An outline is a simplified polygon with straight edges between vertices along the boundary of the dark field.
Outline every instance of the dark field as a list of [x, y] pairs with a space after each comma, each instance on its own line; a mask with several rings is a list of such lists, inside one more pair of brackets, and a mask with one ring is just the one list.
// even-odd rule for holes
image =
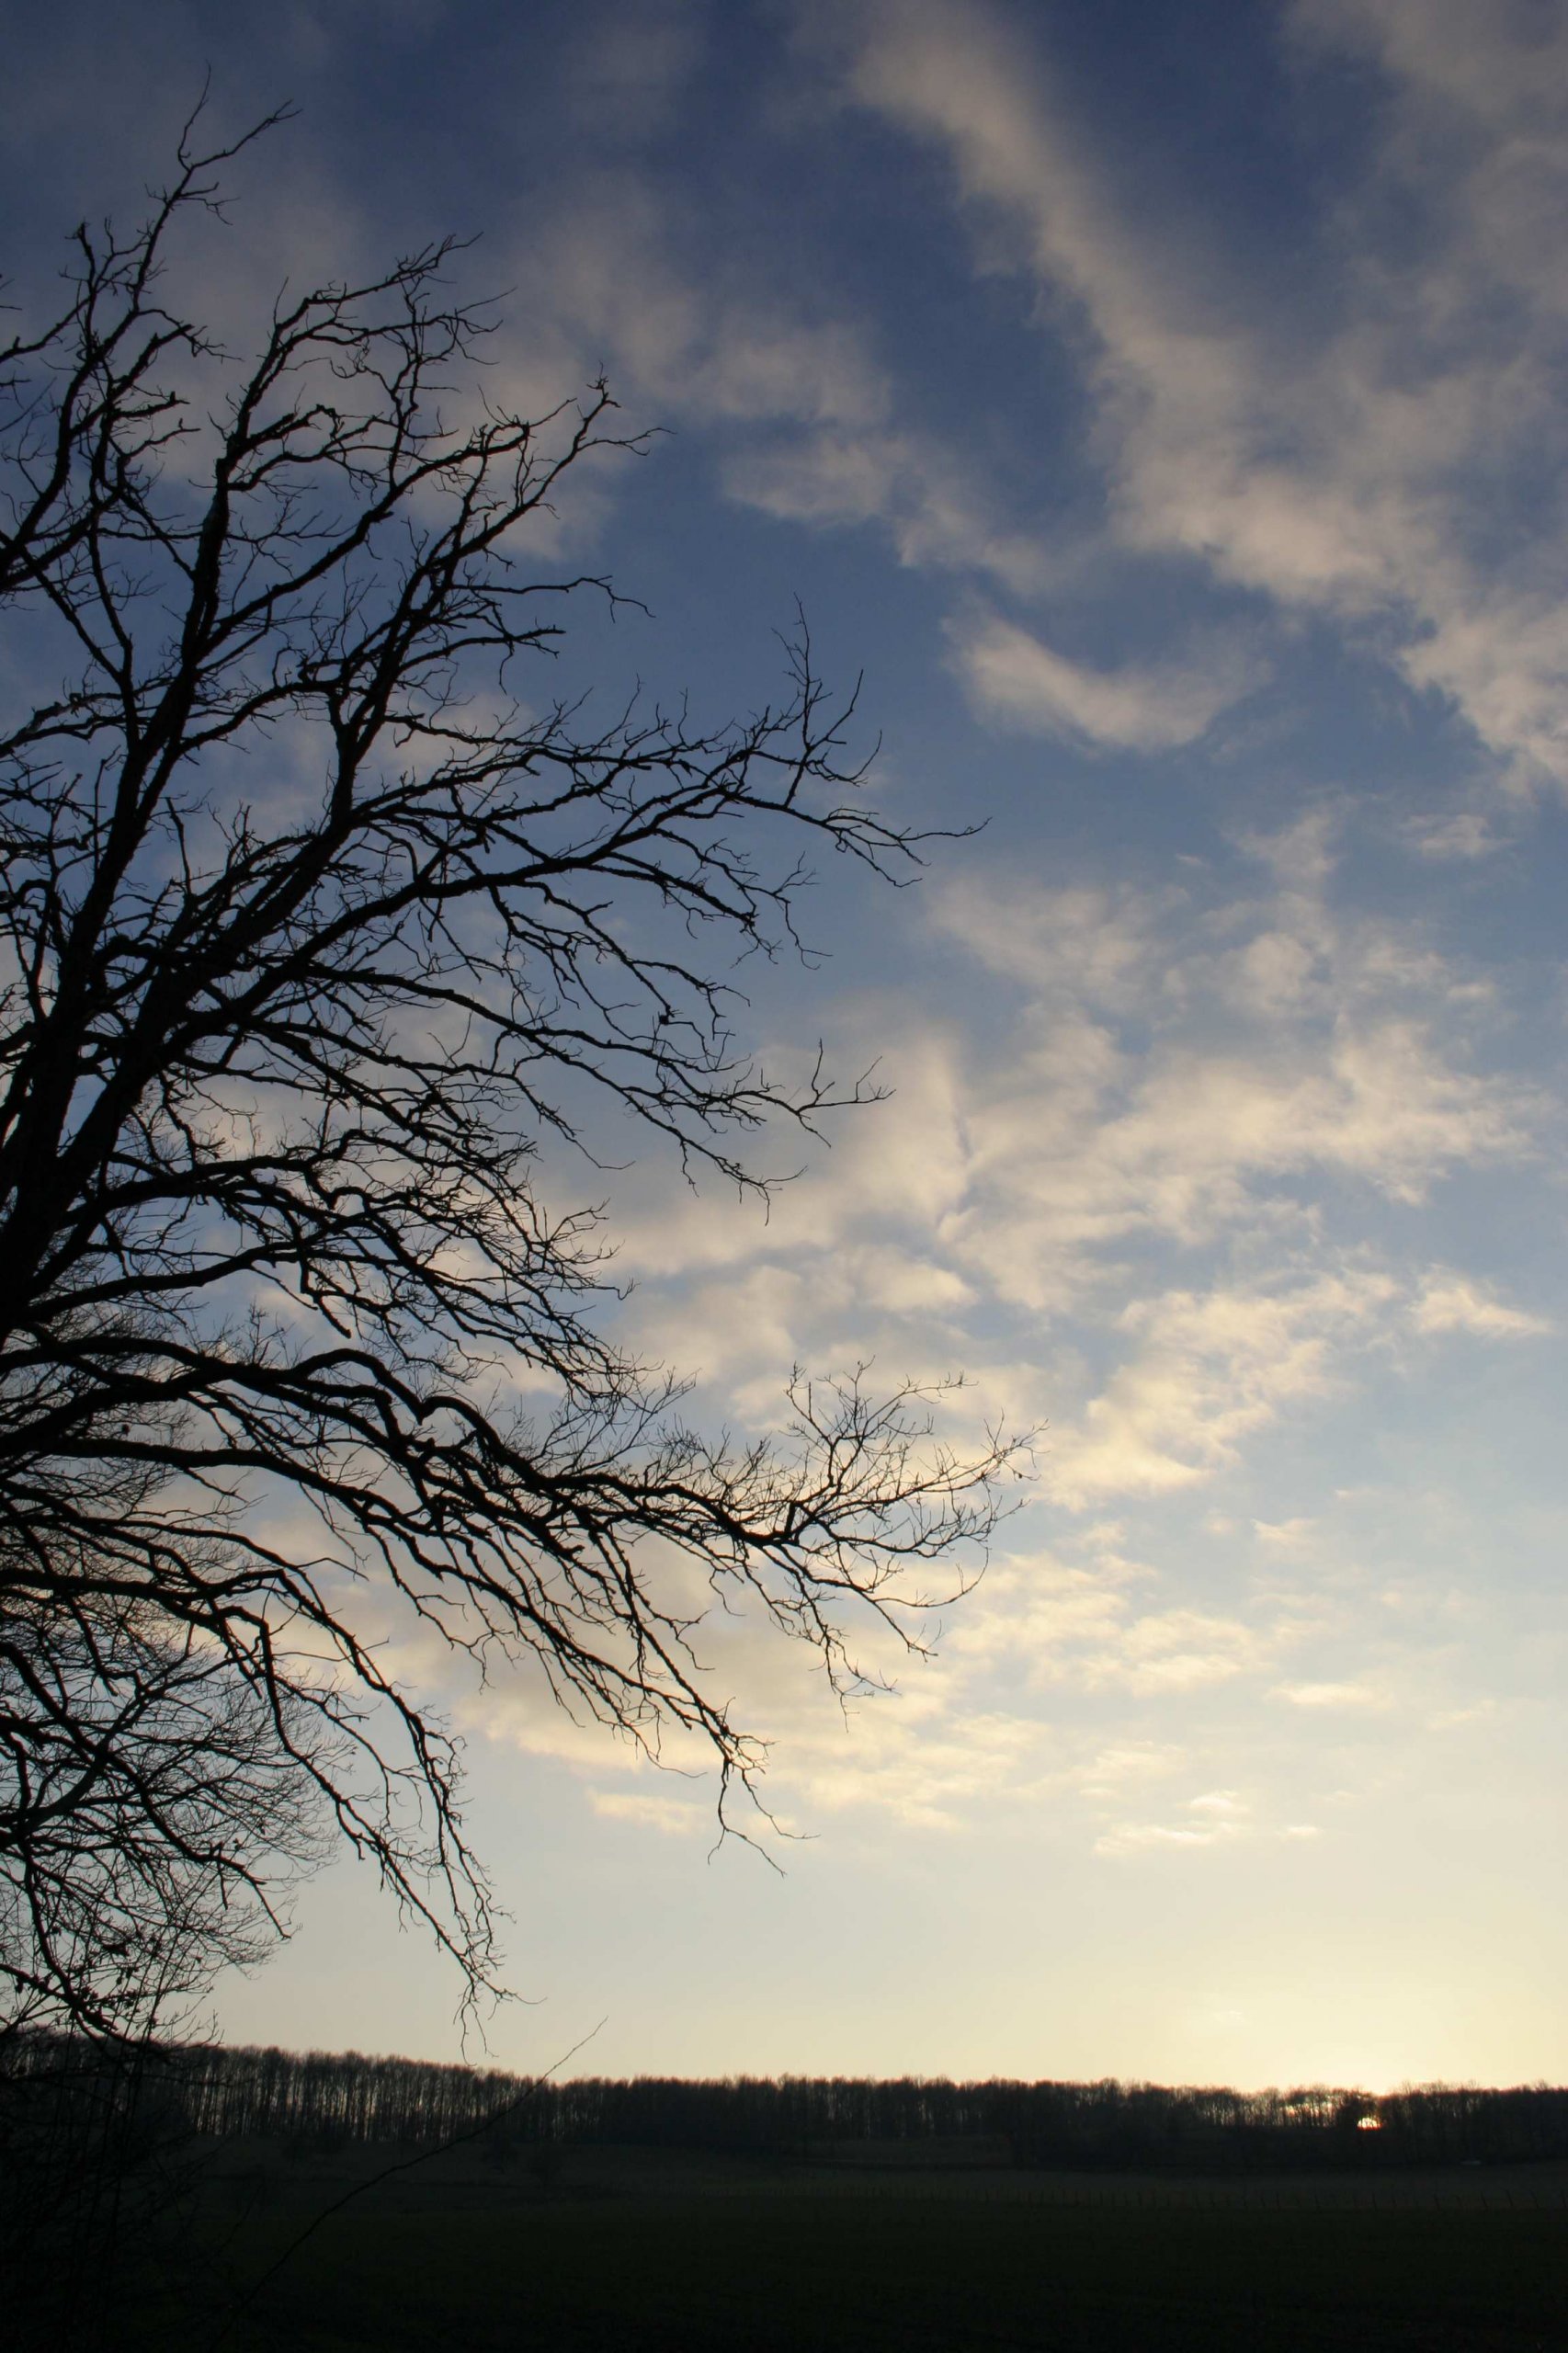
[[325, 2222], [267, 2287], [256, 2287], [270, 2261], [353, 2177], [323, 2159], [288, 2167], [263, 2152], [210, 2173], [184, 2238], [174, 2295], [146, 2299], [129, 2341], [180, 2353], [454, 2347], [470, 2353], [596, 2353], [921, 2347], [1040, 2347], [1065, 2353], [1254, 2353], [1338, 2347], [1459, 2353], [1460, 2348], [1568, 2348], [1568, 2210], [1560, 2165], [1335, 2182], [1320, 2176], [1210, 2182], [1030, 2175], [985, 2170], [788, 2169], [605, 2150], [570, 2154], [553, 2177], [448, 2159], [383, 2185]]

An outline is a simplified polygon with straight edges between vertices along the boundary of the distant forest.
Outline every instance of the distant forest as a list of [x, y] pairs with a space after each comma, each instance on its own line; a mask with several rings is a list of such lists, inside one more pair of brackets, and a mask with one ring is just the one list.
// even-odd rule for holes
[[[1316, 2166], [1399, 2166], [1568, 2158], [1568, 2089], [1543, 2086], [1499, 2089], [1430, 2085], [1380, 2096], [1322, 2086], [1253, 2092], [1139, 2084], [782, 2077], [586, 2079], [540, 2084], [496, 2071], [388, 2058], [188, 2045], [151, 2048], [137, 2070], [137, 2102], [160, 2113], [165, 2127], [217, 2140], [260, 2139], [309, 2154], [369, 2143], [415, 2148], [476, 2137], [499, 2164], [531, 2148], [611, 2145], [702, 2151], [801, 2163], [949, 2161], [1069, 2168], [1214, 2170]], [[0, 2042], [0, 2076], [24, 2103], [73, 2105], [105, 2087], [92, 2045], [34, 2032]]]

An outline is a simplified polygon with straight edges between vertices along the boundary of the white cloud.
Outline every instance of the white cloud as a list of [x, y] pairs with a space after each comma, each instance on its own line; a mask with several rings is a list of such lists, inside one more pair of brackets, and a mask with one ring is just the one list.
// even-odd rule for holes
[[1433, 1269], [1426, 1279], [1411, 1313], [1416, 1330], [1426, 1335], [1465, 1333], [1489, 1338], [1533, 1337], [1550, 1334], [1554, 1328], [1549, 1318], [1506, 1304], [1482, 1283], [1449, 1269]]
[[1119, 1686], [1140, 1695], [1187, 1692], [1256, 1670], [1271, 1654], [1279, 1638], [1233, 1619], [1191, 1608], [1176, 1608], [1135, 1619], [1124, 1628], [1119, 1644], [1087, 1654], [1078, 1671], [1086, 1688]]
[[991, 614], [954, 625], [952, 632], [961, 675], [973, 702], [984, 714], [1034, 732], [1100, 746], [1155, 753], [1186, 745], [1204, 734], [1217, 716], [1258, 684], [1258, 669], [1234, 647], [1216, 646], [1208, 660], [1104, 669], [1069, 660], [1021, 628]]
[[1236, 1459], [1244, 1439], [1272, 1423], [1285, 1406], [1326, 1394], [1344, 1375], [1344, 1351], [1377, 1333], [1396, 1291], [1392, 1279], [1381, 1273], [1348, 1271], [1270, 1289], [1216, 1288], [1207, 1292], [1171, 1290], [1126, 1311], [1121, 1322], [1133, 1339], [1133, 1349], [1074, 1426], [1057, 1433], [1044, 1470], [1048, 1485], [1058, 1500], [1078, 1509], [1105, 1495], [1165, 1494], [1195, 1485]]
[[1224, 1843], [1236, 1835], [1230, 1824], [1123, 1824], [1106, 1831], [1095, 1842], [1094, 1851], [1101, 1856], [1113, 1857], [1161, 1848], [1202, 1849]]
[[704, 1834], [711, 1839], [718, 1832], [713, 1805], [648, 1791], [595, 1789], [588, 1790], [590, 1806], [602, 1818], [627, 1822], [665, 1836], [687, 1836]]
[[1224, 1845], [1255, 1834], [1250, 1803], [1232, 1789], [1210, 1791], [1187, 1801], [1187, 1820], [1157, 1823], [1119, 1823], [1105, 1830], [1095, 1841], [1094, 1852], [1109, 1857], [1162, 1849], [1199, 1849]]
[[1025, 593], [1040, 588], [1060, 567], [1042, 542], [1007, 519], [1007, 499], [969, 461], [926, 433], [879, 422], [835, 423], [770, 438], [731, 455], [724, 463], [723, 483], [731, 496], [779, 518], [817, 526], [850, 527], [875, 522], [886, 531], [904, 565], [973, 572]]
[[928, 902], [938, 933], [1013, 986], [1013, 1015], [972, 1043], [955, 1027], [898, 1026], [881, 999], [860, 1016], [884, 1052], [893, 1099], [841, 1128], [835, 1150], [777, 1199], [771, 1213], [649, 1188], [628, 1207], [623, 1268], [642, 1280], [631, 1327], [648, 1352], [702, 1373], [723, 1415], [768, 1423], [792, 1362], [838, 1366], [873, 1357], [881, 1377], [969, 1369], [975, 1380], [945, 1425], [958, 1438], [998, 1412], [1015, 1427], [1051, 1424], [1039, 1457], [1046, 1492], [1075, 1511], [1126, 1495], [1177, 1495], [1220, 1477], [1280, 1417], [1341, 1392], [1368, 1355], [1415, 1329], [1511, 1336], [1537, 1327], [1469, 1268], [1426, 1267], [1417, 1278], [1360, 1244], [1364, 1208], [1378, 1199], [1415, 1213], [1451, 1171], [1523, 1160], [1536, 1150], [1551, 1111], [1526, 1086], [1471, 1067], [1471, 1037], [1490, 1043], [1497, 1008], [1416, 931], [1334, 909], [1328, 834], [1312, 819], [1257, 848], [1275, 882], [1253, 899], [1215, 896], [1203, 878], [1160, 892], [1033, 889], [977, 867]]
[[1290, 1823], [1270, 1829], [1256, 1818], [1254, 1805], [1233, 1790], [1222, 1789], [1187, 1801], [1187, 1819], [1143, 1823], [1122, 1821], [1110, 1825], [1095, 1840], [1094, 1852], [1111, 1858], [1163, 1851], [1199, 1851], [1261, 1838], [1288, 1842], [1310, 1841], [1323, 1835], [1318, 1825], [1309, 1823]]
[[[1495, 530], [1500, 482], [1559, 483], [1568, 452], [1555, 387], [1559, 328], [1568, 292], [1553, 228], [1568, 198], [1568, 85], [1562, 29], [1461, 0], [1309, 0], [1294, 16], [1301, 35], [1372, 52], [1391, 81], [1389, 131], [1368, 187], [1341, 189], [1335, 315], [1304, 327], [1266, 285], [1215, 287], [1212, 259], [1126, 220], [1088, 136], [1053, 95], [1038, 44], [978, 0], [865, 0], [834, 16], [848, 95], [946, 154], [974, 217], [1010, 223], [1017, 264], [1074, 308], [1114, 534], [1127, 551], [1196, 558], [1221, 579], [1354, 625], [1369, 617], [1411, 685], [1449, 698], [1512, 774], [1568, 779], [1568, 632], [1550, 521], [1556, 488], [1537, 493], [1540, 527], [1524, 548]], [[1427, 242], [1420, 261], [1383, 261], [1377, 211], [1392, 187], [1418, 209]], [[1049, 666], [1034, 665], [1034, 693], [1054, 711], [1064, 695], [1115, 715], [1115, 699]], [[1004, 698], [1028, 694], [1027, 667], [1015, 647], [998, 670]]]
[[1298, 876], [1277, 896], [1210, 913], [1181, 895], [1040, 890], [974, 873], [935, 899], [935, 921], [992, 969], [1023, 984], [1029, 998], [1008, 1058], [966, 1106], [970, 1184], [944, 1230], [949, 1245], [1041, 1307], [1063, 1296], [1063, 1268], [1082, 1268], [1084, 1255], [1140, 1233], [1163, 1233], [1188, 1245], [1267, 1221], [1302, 1223], [1289, 1186], [1313, 1172], [1356, 1176], [1393, 1199], [1417, 1204], [1449, 1168], [1526, 1154], [1545, 1108], [1526, 1086], [1468, 1068], [1462, 1047], [1470, 1011], [1489, 1016], [1487, 998], [1415, 937], [1366, 919], [1344, 921]]
[[1380, 1711], [1391, 1704], [1391, 1695], [1377, 1684], [1365, 1681], [1306, 1681], [1276, 1687], [1271, 1696], [1286, 1700], [1294, 1708], [1313, 1711]]
[[[529, 300], [520, 309], [532, 345], [543, 338], [559, 398], [561, 382], [608, 369], [622, 403], [654, 408], [658, 418], [690, 415], [734, 428], [790, 423], [802, 427], [865, 428], [887, 417], [891, 388], [857, 324], [842, 316], [809, 316], [784, 302], [761, 299], [744, 264], [700, 267], [690, 251], [692, 227], [672, 212], [650, 182], [628, 171], [608, 184], [601, 175], [597, 201], [579, 196], [570, 212], [519, 256], [519, 275]], [[506, 348], [507, 371], [521, 369], [531, 384], [540, 361], [521, 343]]]
[[[1277, 1618], [1260, 1624], [1209, 1608], [1140, 1606], [1140, 1588], [1154, 1573], [1100, 1552], [1083, 1565], [1045, 1554], [1016, 1558], [994, 1565], [976, 1593], [968, 1598], [944, 1640], [943, 1652], [967, 1674], [1006, 1669], [1038, 1694], [1062, 1688], [1087, 1693], [1125, 1692], [1146, 1698], [1187, 1692], [1273, 1668], [1296, 1634], [1293, 1625]], [[1096, 1765], [1096, 1777], [1107, 1778], [1118, 1755], [1125, 1770], [1144, 1752], [1110, 1752]]]
[[1494, 855], [1506, 845], [1486, 817], [1473, 811], [1462, 811], [1446, 817], [1434, 817], [1414, 820], [1405, 827], [1406, 838], [1418, 855], [1433, 861], [1469, 861]]
[[1202, 1815], [1218, 1819], [1233, 1819], [1246, 1814], [1250, 1809], [1234, 1790], [1218, 1790], [1193, 1798], [1187, 1802], [1189, 1810]]
[[1123, 1801], [1127, 1792], [1151, 1781], [1167, 1779], [1184, 1769], [1187, 1761], [1187, 1751], [1177, 1744], [1142, 1741], [1103, 1747], [1080, 1768], [1075, 1780], [1079, 1792], [1087, 1802], [1109, 1805]]
[[[1562, 115], [1568, 70], [1568, 28], [1550, 7], [1475, 5], [1475, 0], [1293, 0], [1291, 21], [1301, 37], [1361, 50], [1378, 57], [1399, 80], [1440, 98], [1457, 122], [1468, 117], [1478, 127], [1496, 125], [1521, 136], [1553, 127]], [[1510, 267], [1549, 275], [1551, 257], [1540, 252], [1510, 252]], [[1551, 155], [1535, 159], [1546, 166], [1562, 162]]]
[[1278, 1523], [1253, 1520], [1253, 1530], [1259, 1541], [1270, 1548], [1291, 1552], [1298, 1551], [1309, 1542], [1317, 1523], [1312, 1518], [1297, 1517]]

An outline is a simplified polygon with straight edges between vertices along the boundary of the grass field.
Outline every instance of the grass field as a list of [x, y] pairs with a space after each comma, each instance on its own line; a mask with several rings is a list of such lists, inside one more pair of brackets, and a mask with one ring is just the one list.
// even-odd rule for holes
[[293, 2173], [225, 2222], [220, 2197], [192, 2226], [178, 2298], [146, 2309], [135, 2341], [181, 2353], [267, 2353], [461, 2347], [464, 2353], [849, 2353], [849, 2349], [1043, 2347], [1070, 2353], [1313, 2353], [1331, 2347], [1404, 2353], [1568, 2353], [1568, 2218], [1558, 2177], [1426, 2177], [1426, 2194], [1373, 2204], [1364, 2183], [1137, 2183], [1047, 2177], [766, 2179], [716, 2164], [616, 2163], [608, 2154], [541, 2191], [460, 2168], [405, 2177], [327, 2221], [259, 2292], [255, 2283], [329, 2194], [330, 2168]]

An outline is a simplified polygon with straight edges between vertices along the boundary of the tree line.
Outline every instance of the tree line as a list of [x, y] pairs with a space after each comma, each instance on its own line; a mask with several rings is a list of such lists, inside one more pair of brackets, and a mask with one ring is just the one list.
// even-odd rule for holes
[[[1324, 2165], [1406, 2165], [1568, 2158], [1568, 2087], [1423, 2085], [1383, 2095], [1325, 2086], [1246, 2090], [1118, 2082], [777, 2077], [582, 2079], [535, 2083], [505, 2072], [399, 2058], [186, 2045], [153, 2053], [134, 2086], [144, 2131], [277, 2142], [301, 2153], [392, 2143], [414, 2148], [478, 2133], [497, 2158], [525, 2148], [621, 2145], [824, 2162], [872, 2154], [866, 2146], [970, 2145], [964, 2154], [994, 2163], [1100, 2168], [1221, 2169]], [[13, 2038], [0, 2057], [14, 2096], [33, 2089], [36, 2114], [105, 2100], [108, 2063], [83, 2040], [39, 2032]]]

